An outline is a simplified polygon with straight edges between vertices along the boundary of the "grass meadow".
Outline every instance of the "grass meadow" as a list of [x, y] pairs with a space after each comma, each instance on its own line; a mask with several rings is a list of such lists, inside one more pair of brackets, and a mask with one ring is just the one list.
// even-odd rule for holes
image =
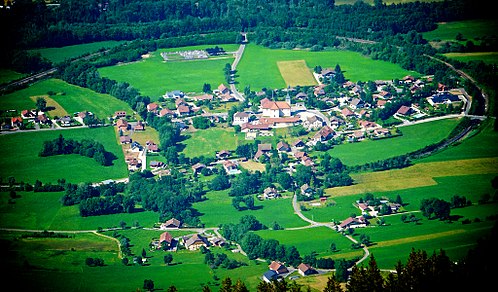
[[[107, 94], [100, 94], [88, 89], [69, 84], [59, 79], [48, 79], [34, 84], [29, 87], [6, 95], [0, 96], [0, 109], [5, 110], [15, 109], [19, 111], [34, 108], [36, 103], [36, 98], [31, 97], [42, 96], [47, 98], [49, 90], [56, 94], [48, 97], [52, 100], [62, 108], [56, 108], [56, 111], [69, 113], [70, 114], [81, 111], [90, 111], [100, 118], [107, 117], [113, 115], [115, 111], [124, 110], [131, 113], [132, 111], [129, 105]], [[49, 110], [48, 115], [58, 115], [53, 113]]]
[[[319, 65], [323, 68], [334, 68], [338, 63], [346, 78], [354, 82], [358, 81], [379, 80], [389, 80], [397, 78], [401, 78], [407, 75], [417, 75], [417, 73], [405, 70], [394, 64], [377, 60], [373, 60], [358, 53], [349, 51], [330, 51], [312, 52], [304, 50], [295, 50], [271, 49], [251, 44], [247, 44], [244, 54], [237, 68], [237, 74], [238, 88], [242, 89], [246, 86], [250, 86], [252, 90], [258, 91], [264, 88], [284, 88], [288, 86], [279, 69], [278, 62], [297, 61], [304, 62], [310, 70]], [[301, 68], [298, 73], [303, 72]], [[260, 73], [265, 71], [265, 75]], [[310, 74], [306, 71], [305, 75]]]
[[217, 151], [222, 150], [235, 150], [238, 145], [246, 143], [242, 135], [236, 134], [232, 128], [224, 128], [217, 127], [204, 130], [189, 132], [185, 135], [191, 136], [182, 142], [185, 147], [182, 152], [188, 157], [194, 157], [203, 155], [206, 156], [214, 157]]
[[[127, 82], [139, 90], [142, 95], [149, 96], [152, 100], [156, 100], [168, 91], [179, 90], [189, 93], [201, 93], [204, 83], [209, 83], [213, 89], [217, 88], [221, 83], [226, 83], [223, 71], [225, 64], [232, 63], [234, 58], [230, 55], [225, 58], [217, 58], [204, 60], [179, 61], [165, 62], [160, 55], [161, 52], [168, 51], [175, 51], [199, 49], [204, 49], [210, 46], [208, 44], [203, 46], [189, 47], [169, 49], [161, 49], [150, 53], [148, 57], [140, 61], [113, 66], [100, 68], [99, 72], [102, 76], [122, 82]], [[237, 48], [233, 45], [219, 45], [229, 51]]]
[[[128, 173], [121, 147], [117, 142], [113, 127], [72, 129], [60, 131], [51, 131], [51, 130], [32, 132], [15, 133], [3, 136], [0, 140], [0, 147], [8, 153], [1, 158], [2, 166], [0, 170], [0, 176], [6, 180], [7, 177], [12, 176], [18, 181], [34, 183], [37, 179], [45, 183], [50, 182], [55, 182], [63, 177], [66, 181], [75, 183], [84, 182], [98, 182], [107, 179], [116, 179], [127, 177]], [[39, 157], [38, 154], [42, 148], [43, 142], [57, 138], [61, 134], [66, 138], [78, 140], [87, 139], [92, 139], [103, 144], [106, 150], [115, 154], [117, 158], [112, 166], [102, 166], [91, 158], [81, 156], [76, 154], [45, 157]]]
[[483, 37], [495, 35], [498, 28], [498, 20], [489, 20], [483, 19], [481, 20], [469, 20], [439, 23], [438, 28], [432, 31], [422, 33], [424, 38], [430, 41], [456, 41], [457, 34], [462, 34], [464, 39], [462, 42], [464, 44], [469, 40], [477, 44], [481, 41], [478, 40]]
[[423, 148], [428, 145], [438, 142], [447, 137], [454, 127], [458, 124], [458, 120], [454, 119], [447, 119], [445, 120], [435, 121], [428, 123], [423, 123], [405, 127], [401, 127], [402, 136], [374, 141], [370, 140], [354, 143], [343, 144], [335, 146], [327, 152], [333, 157], [339, 158], [345, 165], [359, 165], [400, 155]]
[[293, 86], [302, 85], [300, 86], [309, 85], [316, 85], [317, 82], [310, 70], [307, 66], [305, 60], [298, 60], [294, 61], [281, 61], [276, 63], [279, 69], [280, 73], [284, 79], [286, 84]]
[[498, 52], [475, 52], [471, 53], [448, 53], [444, 54], [446, 57], [457, 60], [462, 62], [481, 61], [488, 64], [498, 64]]
[[72, 58], [78, 57], [84, 54], [96, 52], [102, 48], [112, 48], [123, 44], [125, 41], [101, 41], [103, 42], [98, 42], [83, 44], [67, 46], [58, 48], [46, 48], [31, 50], [31, 52], [40, 53], [41, 56], [47, 59], [53, 63], [59, 63]]
[[8, 69], [0, 68], [0, 84], [8, 83], [9, 82], [19, 79], [20, 79], [27, 75]]

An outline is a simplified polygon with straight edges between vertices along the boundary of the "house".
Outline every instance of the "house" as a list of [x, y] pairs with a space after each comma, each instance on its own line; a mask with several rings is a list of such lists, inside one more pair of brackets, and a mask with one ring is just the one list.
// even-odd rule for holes
[[119, 131], [120, 130], [127, 130], [128, 128], [128, 121], [124, 119], [121, 118], [117, 120], [116, 125]]
[[318, 129], [323, 126], [324, 123], [322, 119], [319, 117], [315, 115], [314, 115], [305, 119], [302, 124], [304, 128], [305, 128], [308, 130], [313, 130]]
[[159, 247], [162, 248], [166, 248], [170, 247], [174, 240], [172, 236], [169, 232], [165, 232], [161, 234], [159, 240]]
[[278, 275], [275, 271], [271, 270], [269, 270], [263, 274], [263, 280], [268, 283], [270, 283], [272, 281], [276, 281], [278, 279]]
[[291, 107], [287, 102], [283, 101], [272, 101], [266, 98], [262, 100], [261, 101], [260, 106], [262, 110], [263, 111], [262, 116], [275, 118], [282, 117], [290, 117], [291, 115]]
[[167, 92], [162, 96], [165, 98], [170, 98], [174, 99], [183, 98], [185, 93], [179, 90], [173, 90], [175, 91]]
[[233, 117], [233, 121], [232, 124], [235, 125], [241, 125], [249, 122], [249, 114], [244, 112], [237, 112], [239, 113], [235, 113]]
[[21, 113], [21, 117], [24, 119], [30, 119], [28, 120], [35, 119], [36, 115], [36, 110], [23, 110]]
[[219, 151], [216, 155], [216, 157], [219, 159], [226, 159], [231, 156], [229, 155], [231, 154], [230, 151], [226, 150], [223, 150]]
[[304, 184], [300, 187], [301, 193], [301, 194], [305, 196], [310, 197], [313, 195], [314, 191], [307, 183], [305, 184]]
[[180, 104], [179, 106], [178, 104], [177, 111], [178, 115], [181, 116], [189, 115], [191, 112], [191, 110], [189, 106], [187, 105]]
[[175, 228], [180, 228], [182, 224], [179, 220], [175, 218], [172, 218], [166, 221], [166, 222], [161, 224], [160, 229]]
[[157, 168], [162, 167], [164, 166], [164, 162], [160, 161], [151, 161], [149, 165], [150, 165], [151, 168]]
[[227, 160], [225, 162], [224, 160], [222, 164], [227, 174], [231, 175], [232, 174], [236, 174], [240, 173], [239, 168], [238, 170], [238, 165], [236, 162]]
[[351, 108], [356, 109], [362, 108], [365, 107], [365, 102], [362, 100], [358, 98], [354, 98], [351, 102], [350, 104]]
[[268, 188], [264, 189], [263, 196], [264, 199], [273, 199], [279, 197], [280, 197], [280, 195], [277, 190], [276, 188], [272, 187], [266, 187]]
[[291, 151], [291, 149], [289, 145], [285, 142], [283, 141], [279, 141], [281, 142], [277, 143], [277, 147], [276, 145], [277, 151], [282, 152], [287, 152]]
[[296, 141], [292, 143], [292, 146], [296, 148], [302, 148], [306, 146], [304, 142], [303, 141], [299, 139], [299, 140]]
[[115, 111], [114, 116], [116, 118], [122, 118], [126, 117], [127, 113], [126, 115], [126, 111]]
[[22, 117], [12, 117], [11, 120], [11, 126], [15, 128], [17, 127], [17, 128], [22, 126], [23, 125], [23, 121]]
[[397, 112], [396, 113], [400, 115], [407, 116], [411, 115], [413, 113], [413, 109], [410, 107], [403, 105], [397, 110]]
[[426, 99], [433, 107], [436, 104], [442, 104], [444, 103], [449, 104], [451, 103], [460, 101], [460, 99], [458, 96], [451, 94], [447, 92], [443, 92], [434, 95]]
[[318, 272], [308, 264], [302, 263], [299, 265], [298, 266], [298, 273], [302, 275], [303, 276], [307, 276], [312, 274], [316, 274]]
[[231, 92], [229, 88], [225, 85], [223, 83], [218, 86], [218, 90], [221, 95], [230, 94]]
[[188, 238], [184, 237], [184, 243], [185, 247], [189, 250], [198, 250], [201, 246], [208, 247], [209, 245], [209, 243], [207, 239], [201, 235], [199, 234], [195, 234]]
[[158, 116], [161, 117], [167, 116], [172, 117], [175, 115], [175, 114], [176, 113], [171, 110], [167, 108], [164, 108], [160, 110]]
[[128, 144], [132, 142], [132, 141], [131, 137], [130, 137], [126, 135], [122, 136], [120, 136], [120, 143], [123, 144]]
[[159, 107], [160, 106], [156, 103], [149, 103], [147, 106], [147, 111], [150, 112], [157, 112], [157, 111]]
[[210, 244], [214, 246], [221, 247], [223, 246], [227, 243], [221, 238], [217, 237], [213, 237], [209, 239], [209, 242], [212, 243]]
[[145, 130], [145, 126], [142, 121], [138, 121], [134, 128], [134, 131], [143, 131]]
[[287, 268], [280, 262], [276, 261], [271, 261], [273, 262], [269, 265], [269, 269], [276, 272], [278, 275], [287, 273], [289, 272]]
[[200, 163], [196, 163], [196, 164], [192, 166], [192, 171], [193, 169], [194, 174], [201, 172], [206, 166], [206, 165]]
[[359, 125], [360, 125], [362, 129], [367, 130], [371, 130], [379, 127], [379, 125], [374, 122], [364, 120], [360, 120], [362, 121], [359, 121]]
[[341, 114], [346, 118], [353, 117], [355, 116], [355, 113], [348, 108], [347, 107], [341, 110]]
[[367, 219], [366, 219], [362, 216], [358, 217], [349, 217], [343, 221], [341, 223], [339, 226], [339, 230], [341, 230], [349, 228], [357, 228], [366, 227], [369, 223]]
[[326, 141], [332, 138], [334, 138], [333, 137], [335, 133], [333, 129], [328, 126], [325, 126], [320, 130], [313, 136], [313, 140], [317, 142], [321, 142]]

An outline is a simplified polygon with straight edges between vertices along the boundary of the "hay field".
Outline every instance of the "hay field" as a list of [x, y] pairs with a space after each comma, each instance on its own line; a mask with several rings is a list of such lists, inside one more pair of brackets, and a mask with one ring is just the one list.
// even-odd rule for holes
[[498, 173], [498, 158], [480, 158], [476, 159], [471, 159], [447, 161], [422, 163], [402, 169], [356, 174], [351, 174], [356, 184], [351, 186], [331, 188], [326, 190], [326, 193], [335, 196], [344, 196], [369, 192], [381, 192], [436, 185], [435, 177], [460, 176], [478, 174], [485, 174]]
[[296, 60], [294, 61], [278, 61], [277, 65], [282, 76], [285, 81], [285, 83], [291, 86], [297, 86], [316, 85], [317, 83], [313, 75], [307, 65], [305, 60]]
[[58, 103], [48, 95], [42, 95], [40, 96], [30, 96], [31, 101], [32, 99], [36, 104], [37, 99], [40, 97], [45, 99], [47, 103], [46, 106], [49, 108], [55, 108], [49, 112], [52, 117], [58, 116], [56, 117], [63, 117], [69, 115], [67, 111]]

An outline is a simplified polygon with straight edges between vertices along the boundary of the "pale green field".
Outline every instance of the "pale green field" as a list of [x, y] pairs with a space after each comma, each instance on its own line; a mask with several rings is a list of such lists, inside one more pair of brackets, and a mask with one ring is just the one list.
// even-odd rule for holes
[[217, 151], [224, 150], [235, 150], [240, 143], [244, 144], [246, 141], [234, 132], [233, 128], [220, 128], [209, 128], [205, 130], [200, 130], [183, 134], [191, 136], [182, 142], [185, 146], [183, 153], [188, 157], [194, 157], [203, 155], [205, 156], [214, 157]]
[[277, 65], [281, 74], [284, 79], [286, 84], [290, 86], [297, 86], [316, 85], [317, 82], [306, 63], [304, 60], [297, 60], [295, 61], [285, 61], [277, 62]]
[[41, 96], [46, 95], [50, 91], [57, 93], [50, 97], [61, 106], [65, 112], [71, 114], [82, 111], [88, 111], [93, 112], [98, 118], [104, 118], [113, 115], [115, 111], [121, 110], [125, 110], [131, 114], [132, 110], [128, 104], [109, 95], [97, 93], [89, 89], [69, 84], [59, 79], [48, 79], [34, 84], [29, 87], [6, 95], [0, 96], [0, 109], [5, 110], [14, 109], [20, 112], [25, 109], [31, 109], [35, 107], [36, 101], [31, 98], [33, 96]]
[[112, 48], [120, 45], [124, 43], [124, 41], [101, 41], [103, 42], [98, 42], [76, 45], [67, 46], [59, 48], [46, 48], [31, 50], [33, 52], [37, 52], [41, 54], [41, 56], [49, 60], [54, 63], [58, 63], [75, 57], [78, 57], [86, 53], [92, 53], [97, 51], [102, 48]]
[[327, 152], [332, 156], [338, 158], [346, 165], [361, 165], [366, 163], [389, 158], [408, 153], [425, 147], [431, 144], [436, 143], [447, 137], [447, 136], [458, 123], [459, 121], [455, 119], [447, 119], [398, 128], [404, 135], [387, 139], [371, 141], [373, 140], [368, 140], [355, 143], [348, 143], [335, 146]]
[[484, 63], [491, 64], [498, 64], [498, 52], [478, 52], [474, 53], [448, 53], [444, 54], [446, 57], [457, 60], [462, 62], [479, 61], [483, 61]]
[[[212, 89], [216, 89], [221, 83], [226, 83], [224, 76], [223, 69], [227, 63], [231, 64], [234, 58], [230, 55], [220, 59], [218, 58], [203, 60], [164, 62], [160, 54], [162, 51], [176, 51], [198, 49], [204, 49], [210, 47], [214, 47], [214, 45], [199, 46], [169, 49], [161, 49], [150, 53], [149, 57], [136, 62], [101, 68], [99, 69], [99, 73], [103, 76], [115, 80], [123, 82], [127, 82], [139, 90], [143, 96], [150, 96], [152, 100], [156, 100], [168, 91], [179, 90], [189, 93], [189, 92], [198, 93], [202, 92], [204, 83], [210, 83]], [[233, 49], [235, 45], [218, 45], [228, 50]]]
[[379, 80], [389, 80], [415, 74], [415, 72], [404, 70], [400, 66], [390, 63], [377, 60], [373, 60], [358, 53], [349, 51], [331, 51], [311, 52], [304, 50], [295, 50], [271, 49], [251, 44], [247, 44], [244, 54], [237, 68], [239, 77], [236, 79], [239, 83], [237, 86], [240, 92], [245, 86], [250, 86], [252, 90], [258, 91], [265, 87], [268, 88], [283, 88], [288, 86], [280, 73], [277, 63], [284, 61], [293, 61], [304, 60], [311, 71], [315, 66], [319, 65], [323, 68], [334, 68], [338, 63], [346, 78], [354, 82], [358, 81]]

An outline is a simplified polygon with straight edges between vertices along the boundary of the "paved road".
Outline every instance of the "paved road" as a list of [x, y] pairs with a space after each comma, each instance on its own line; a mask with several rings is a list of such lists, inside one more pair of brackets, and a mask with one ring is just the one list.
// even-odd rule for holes
[[[231, 67], [232, 71], [236, 71], [237, 66], [241, 59], [244, 51], [245, 49], [245, 44], [241, 44], [239, 47], [239, 49], [234, 53], [235, 55], [235, 59]], [[242, 94], [239, 93], [234, 83], [232, 83], [234, 82], [230, 83], [230, 88], [233, 93], [238, 100], [242, 102], [246, 100], [245, 99]]]

